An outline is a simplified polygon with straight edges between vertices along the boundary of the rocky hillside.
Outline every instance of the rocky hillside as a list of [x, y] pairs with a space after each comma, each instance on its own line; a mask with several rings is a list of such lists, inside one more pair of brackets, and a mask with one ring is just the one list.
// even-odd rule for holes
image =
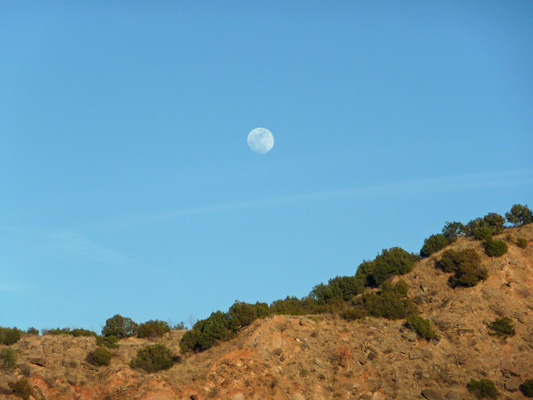
[[[405, 321], [368, 318], [350, 322], [332, 315], [294, 317], [290, 316], [276, 316], [256, 321], [234, 339], [197, 354], [184, 355], [182, 361], [166, 371], [150, 374], [131, 369], [128, 364], [140, 348], [155, 342], [164, 343], [178, 355], [182, 331], [172, 331], [163, 338], [152, 341], [136, 338], [122, 339], [109, 367], [96, 367], [86, 361], [87, 353], [97, 347], [95, 337], [37, 336], [26, 335], [12, 347], [18, 352], [17, 368], [0, 371], [0, 399], [16, 399], [7, 383], [26, 377], [33, 387], [33, 398], [40, 400], [81, 399], [144, 399], [197, 399], [295, 399], [474, 399], [465, 387], [469, 380], [486, 378], [495, 382], [500, 399], [526, 399], [517, 387], [533, 374], [533, 223], [523, 227], [507, 229], [501, 238], [508, 234], [528, 239], [529, 245], [525, 250], [510, 244], [508, 254], [498, 258], [490, 258], [484, 254], [481, 242], [463, 237], [449, 247], [456, 249], [474, 247], [482, 256], [483, 264], [489, 271], [489, 278], [472, 288], [450, 288], [447, 283], [449, 275], [434, 267], [442, 251], [418, 262], [413, 271], [401, 277], [410, 286], [409, 295], [421, 310], [421, 316], [430, 320], [440, 338], [428, 342], [404, 326]], [[517, 335], [505, 338], [491, 335], [488, 326], [495, 319], [504, 316], [512, 317]]]

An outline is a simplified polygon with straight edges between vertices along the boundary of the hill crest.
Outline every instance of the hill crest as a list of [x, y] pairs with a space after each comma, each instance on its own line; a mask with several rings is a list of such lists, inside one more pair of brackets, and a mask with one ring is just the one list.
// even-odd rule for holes
[[[445, 249], [419, 261], [411, 273], [389, 279], [393, 282], [404, 280], [409, 286], [409, 296], [419, 308], [423, 318], [429, 319], [439, 335], [439, 340], [425, 341], [405, 326], [405, 320], [388, 320], [369, 317], [350, 322], [333, 315], [325, 314], [314, 316], [275, 316], [258, 320], [242, 330], [237, 337], [202, 352], [184, 356], [183, 361], [168, 370], [150, 374], [129, 368], [128, 363], [145, 344], [163, 343], [179, 354], [179, 340], [185, 331], [172, 331], [162, 338], [154, 340], [134, 338], [122, 339], [110, 366], [97, 368], [86, 361], [87, 353], [96, 348], [95, 337], [50, 336], [26, 336], [12, 346], [19, 354], [17, 369], [0, 371], [0, 393], [3, 399], [16, 399], [6, 383], [26, 377], [34, 388], [33, 398], [40, 400], [88, 399], [193, 399], [297, 399], [417, 399], [423, 391], [427, 399], [474, 399], [465, 387], [470, 379], [492, 379], [503, 399], [524, 399], [517, 386], [533, 374], [533, 224], [507, 229], [504, 233], [527, 238], [530, 244], [525, 250], [513, 245], [503, 257], [491, 258], [484, 254], [481, 242], [463, 236], [446, 249], [475, 248], [490, 274], [486, 280], [471, 288], [450, 288], [447, 283], [449, 275], [433, 266]], [[505, 339], [491, 335], [488, 326], [495, 318], [510, 316], [515, 323], [516, 335]]]

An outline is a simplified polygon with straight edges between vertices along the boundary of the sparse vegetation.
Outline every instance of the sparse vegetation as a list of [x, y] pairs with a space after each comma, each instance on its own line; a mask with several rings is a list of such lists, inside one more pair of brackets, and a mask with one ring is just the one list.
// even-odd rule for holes
[[423, 318], [416, 314], [412, 314], [407, 318], [406, 323], [407, 327], [412, 329], [421, 337], [429, 341], [432, 339], [437, 338], [437, 334], [433, 329], [429, 320]]
[[150, 373], [162, 370], [170, 369], [175, 363], [180, 361], [180, 358], [172, 354], [172, 352], [164, 344], [154, 344], [156, 345], [148, 346], [139, 350], [136, 357], [130, 361], [130, 367], [136, 369], [142, 369]]
[[517, 246], [522, 249], [528, 248], [527, 247], [528, 243], [526, 239], [522, 238], [518, 238], [517, 241]]
[[514, 204], [510, 211], [506, 213], [506, 218], [508, 222], [514, 226], [520, 226], [531, 223], [533, 222], [533, 213], [527, 205]]
[[33, 392], [32, 386], [30, 384], [27, 379], [24, 378], [14, 382], [9, 382], [8, 385], [11, 389], [13, 391], [14, 395], [24, 400], [28, 400], [32, 394]]
[[86, 360], [93, 365], [98, 366], [106, 366], [110, 364], [113, 355], [110, 351], [103, 347], [97, 347], [95, 350], [88, 353]]
[[120, 339], [132, 336], [136, 334], [137, 325], [132, 319], [123, 317], [117, 313], [115, 316], [106, 320], [106, 324], [102, 330], [102, 336], [114, 336]]
[[0, 367], [2, 367], [2, 369], [13, 369], [16, 367], [17, 355], [18, 357], [16, 350], [13, 349], [9, 347], [5, 348], [0, 351]]
[[420, 257], [429, 257], [430, 255], [439, 251], [447, 246], [455, 240], [447, 237], [443, 234], [436, 234], [431, 236], [424, 240], [423, 248], [420, 251]]
[[72, 328], [57, 328], [55, 329], [44, 330], [42, 334], [51, 335], [70, 335], [75, 337], [86, 336], [97, 336], [97, 334], [93, 331], [88, 330], [80, 328], [70, 329]]
[[12, 328], [8, 328], [0, 327], [0, 344], [9, 345], [11, 345], [19, 341], [21, 337], [23, 332], [17, 328], [16, 327]]
[[185, 322], [182, 321], [174, 325], [169, 329], [173, 330], [187, 330], [188, 328], [186, 326]]
[[170, 328], [167, 322], [158, 320], [150, 320], [146, 322], [141, 324], [137, 328], [137, 336], [140, 338], [151, 338], [160, 337], [164, 336], [164, 334], [169, 332]]
[[446, 250], [442, 255], [441, 259], [436, 262], [436, 267], [439, 268], [445, 272], [454, 272], [454, 275], [449, 278], [449, 285], [454, 288], [459, 286], [466, 287], [471, 287], [488, 277], [488, 271], [481, 264], [481, 258], [474, 249], [465, 249], [460, 251], [450, 250]]
[[496, 399], [498, 394], [494, 382], [488, 379], [482, 379], [478, 381], [471, 378], [467, 385], [467, 389], [477, 397], [480, 399], [485, 398], [489, 398]]
[[38, 336], [40, 332], [36, 328], [32, 327], [31, 327], [27, 329], [26, 334], [31, 335], [36, 335]]
[[493, 331], [490, 334], [504, 337], [511, 336], [515, 336], [515, 327], [513, 321], [510, 317], [503, 317], [495, 320], [489, 325], [489, 329]]
[[528, 379], [518, 387], [520, 388], [519, 389], [525, 397], [529, 398], [533, 398], [533, 379]]
[[484, 244], [485, 252], [488, 256], [493, 257], [500, 257], [507, 253], [508, 251], [508, 244], [501, 240], [491, 240], [489, 241], [485, 241]]

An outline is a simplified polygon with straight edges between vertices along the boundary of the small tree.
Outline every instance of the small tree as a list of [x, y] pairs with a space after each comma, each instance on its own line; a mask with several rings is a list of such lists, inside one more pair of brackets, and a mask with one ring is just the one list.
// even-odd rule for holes
[[435, 234], [424, 240], [424, 244], [419, 254], [423, 257], [428, 257], [432, 254], [444, 248], [449, 245], [452, 241], [442, 234]]
[[510, 212], [507, 212], [506, 215], [507, 221], [514, 226], [519, 226], [531, 223], [533, 222], [533, 212], [529, 209], [527, 205], [516, 204], [511, 208]]
[[496, 213], [488, 213], [484, 218], [484, 219], [487, 224], [492, 230], [493, 235], [496, 235], [502, 233], [504, 229], [505, 219], [504, 217]]
[[517, 246], [522, 249], [528, 248], [527, 247], [528, 243], [526, 239], [524, 238], [518, 238], [517, 241]]
[[458, 222], [446, 222], [446, 223], [443, 229], [442, 228], [442, 233], [447, 239], [451, 241], [455, 241], [456, 240], [458, 236], [464, 235], [464, 231], [465, 227], [462, 223]]
[[169, 369], [173, 366], [175, 362], [179, 362], [179, 357], [174, 356], [170, 350], [164, 344], [157, 344], [152, 346], [148, 346], [143, 349], [138, 350], [137, 356], [130, 362], [130, 367], [136, 369], [142, 369], [149, 373], [167, 369]]
[[118, 338], [123, 338], [133, 336], [136, 332], [137, 325], [132, 319], [123, 317], [117, 313], [115, 316], [106, 320], [106, 324], [102, 330], [102, 336], [114, 336]]

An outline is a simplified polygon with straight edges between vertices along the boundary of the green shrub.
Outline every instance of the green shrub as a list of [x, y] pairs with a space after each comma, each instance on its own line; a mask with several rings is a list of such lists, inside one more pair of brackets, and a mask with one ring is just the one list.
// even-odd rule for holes
[[507, 221], [514, 226], [519, 226], [531, 223], [533, 222], [533, 212], [529, 209], [527, 205], [516, 204], [511, 208], [510, 212], [507, 212], [506, 215]]
[[420, 258], [419, 256], [408, 252], [398, 247], [395, 247], [388, 250], [384, 249], [381, 254], [376, 257], [373, 261], [365, 261], [357, 268], [356, 278], [365, 280], [365, 286], [374, 287], [378, 287], [390, 277], [394, 275], [402, 275], [412, 271], [414, 265]]
[[198, 321], [194, 326], [192, 330], [186, 332], [182, 338], [180, 345], [182, 351], [192, 350], [197, 351], [203, 351], [213, 346], [217, 341], [226, 340], [230, 338], [234, 332], [230, 329], [227, 314], [220, 311], [212, 313], [207, 319]]
[[493, 332], [490, 333], [493, 335], [502, 336], [506, 337], [515, 335], [515, 329], [513, 321], [510, 317], [503, 317], [497, 319], [490, 324], [489, 327]]
[[235, 332], [244, 327], [249, 325], [257, 319], [266, 317], [270, 315], [270, 307], [265, 303], [260, 303], [252, 304], [241, 302], [235, 302], [230, 308], [227, 314], [227, 325], [229, 329]]
[[464, 235], [465, 231], [465, 227], [462, 223], [458, 222], [446, 222], [446, 223], [443, 229], [442, 228], [442, 233], [447, 239], [451, 241], [455, 241], [456, 240], [458, 236]]
[[171, 351], [164, 344], [156, 344], [152, 346], [148, 346], [143, 349], [138, 350], [137, 355], [129, 364], [131, 368], [138, 369], [142, 369], [149, 373], [167, 369], [169, 369], [173, 366], [175, 362], [179, 362], [180, 358], [173, 355]]
[[476, 229], [487, 226], [487, 225], [486, 221], [482, 218], [477, 218], [470, 221], [465, 225], [464, 229], [467, 236], [473, 236]]
[[508, 249], [508, 244], [501, 240], [492, 240], [490, 241], [485, 241], [484, 244], [485, 252], [488, 256], [493, 257], [500, 257], [507, 253]]
[[353, 304], [355, 308], [364, 309], [366, 313], [375, 317], [390, 319], [402, 319], [416, 311], [414, 304], [406, 297], [408, 289], [408, 285], [403, 280], [394, 285], [386, 282], [381, 286], [381, 290], [376, 293], [366, 293], [361, 296], [354, 299]]
[[423, 246], [420, 252], [421, 257], [428, 257], [432, 254], [439, 251], [449, 245], [453, 241], [442, 234], [435, 234], [424, 240]]
[[13, 349], [9, 347], [5, 348], [0, 351], [0, 366], [4, 369], [14, 369], [16, 366], [17, 356], [17, 352]]
[[17, 328], [16, 327], [12, 328], [8, 328], [0, 327], [0, 344], [9, 345], [13, 344], [19, 341], [21, 337], [23, 332]]
[[519, 386], [519, 390], [523, 393], [524, 396], [529, 398], [533, 398], [533, 379], [529, 379]]
[[70, 335], [75, 337], [86, 336], [92, 336], [96, 337], [98, 335], [93, 331], [92, 331], [80, 328], [70, 329], [72, 328], [55, 328], [57, 329], [53, 329], [45, 330], [44, 329], [43, 334], [50, 335]]
[[32, 394], [33, 390], [31, 384], [24, 378], [14, 382], [9, 382], [8, 385], [11, 389], [13, 391], [14, 395], [24, 400], [28, 400]]
[[488, 379], [482, 379], [478, 381], [471, 378], [467, 385], [467, 389], [477, 397], [481, 399], [482, 398], [489, 397], [496, 400], [498, 394], [494, 382]]
[[317, 300], [319, 304], [327, 304], [329, 303], [347, 301], [363, 291], [365, 282], [364, 278], [360, 276], [338, 276], [329, 280], [327, 285], [322, 284], [322, 283], [314, 287], [310, 294], [310, 296]]
[[37, 328], [31, 327], [27, 329], [26, 334], [31, 335], [37, 335], [38, 337], [39, 333], [39, 330], [35, 329]]
[[115, 349], [119, 348], [119, 344], [118, 343], [119, 339], [115, 336], [97, 336], [96, 338], [96, 342], [97, 346], [102, 346], [106, 347], [110, 349]]
[[316, 299], [312, 297], [305, 297], [301, 299], [293, 296], [288, 296], [284, 299], [276, 300], [272, 302], [270, 306], [270, 310], [272, 314], [283, 315], [300, 315], [317, 313], [318, 304]]
[[89, 330], [80, 328], [76, 328], [72, 330], [71, 334], [75, 337], [86, 336], [84, 337], [90, 336], [95, 337], [97, 336], [96, 332]]
[[526, 239], [522, 238], [518, 238], [517, 241], [517, 245], [518, 247], [523, 249], [527, 248], [528, 243]]
[[455, 274], [450, 277], [448, 284], [452, 287], [462, 286], [463, 287], [471, 287], [476, 285], [479, 281], [484, 280], [488, 277], [488, 272], [481, 264], [481, 258], [474, 249], [465, 249], [460, 251], [450, 250], [443, 252], [441, 259], [436, 262], [436, 267], [446, 272], [452, 272]]
[[114, 336], [120, 339], [123, 338], [132, 336], [136, 334], [137, 325], [132, 319], [123, 317], [117, 313], [115, 316], [106, 320], [106, 324], [102, 330], [102, 336]]
[[436, 332], [432, 329], [431, 324], [429, 320], [423, 318], [416, 314], [412, 314], [407, 318], [406, 323], [407, 326], [415, 331], [420, 336], [428, 341], [434, 338], [438, 338]]
[[363, 308], [359, 308], [355, 307], [357, 308], [352, 308], [342, 311], [340, 315], [346, 320], [351, 321], [360, 319], [366, 316], [366, 312]]
[[247, 304], [249, 303], [236, 302], [227, 313], [219, 311], [212, 313], [207, 319], [198, 321], [193, 328], [185, 333], [180, 342], [180, 348], [182, 352], [191, 351], [203, 351], [213, 346], [216, 342], [230, 339], [240, 329], [250, 324], [257, 319], [265, 317], [271, 314], [271, 310], [266, 303]]
[[465, 233], [469, 236], [475, 236], [479, 240], [486, 240], [484, 236], [487, 236], [490, 229], [490, 236], [500, 234], [504, 229], [505, 218], [497, 213], [488, 213], [485, 217], [472, 220], [465, 226]]
[[160, 337], [164, 336], [164, 334], [169, 332], [170, 328], [167, 322], [158, 320], [150, 320], [146, 322], [141, 324], [137, 328], [137, 336], [140, 338], [151, 338]]
[[113, 355], [110, 351], [103, 347], [97, 347], [95, 350], [88, 353], [86, 360], [93, 365], [98, 366], [106, 366], [110, 364]]
[[485, 241], [492, 241], [493, 239], [493, 231], [491, 227], [487, 226], [482, 226], [477, 228], [473, 230], [473, 235], [476, 240]]

